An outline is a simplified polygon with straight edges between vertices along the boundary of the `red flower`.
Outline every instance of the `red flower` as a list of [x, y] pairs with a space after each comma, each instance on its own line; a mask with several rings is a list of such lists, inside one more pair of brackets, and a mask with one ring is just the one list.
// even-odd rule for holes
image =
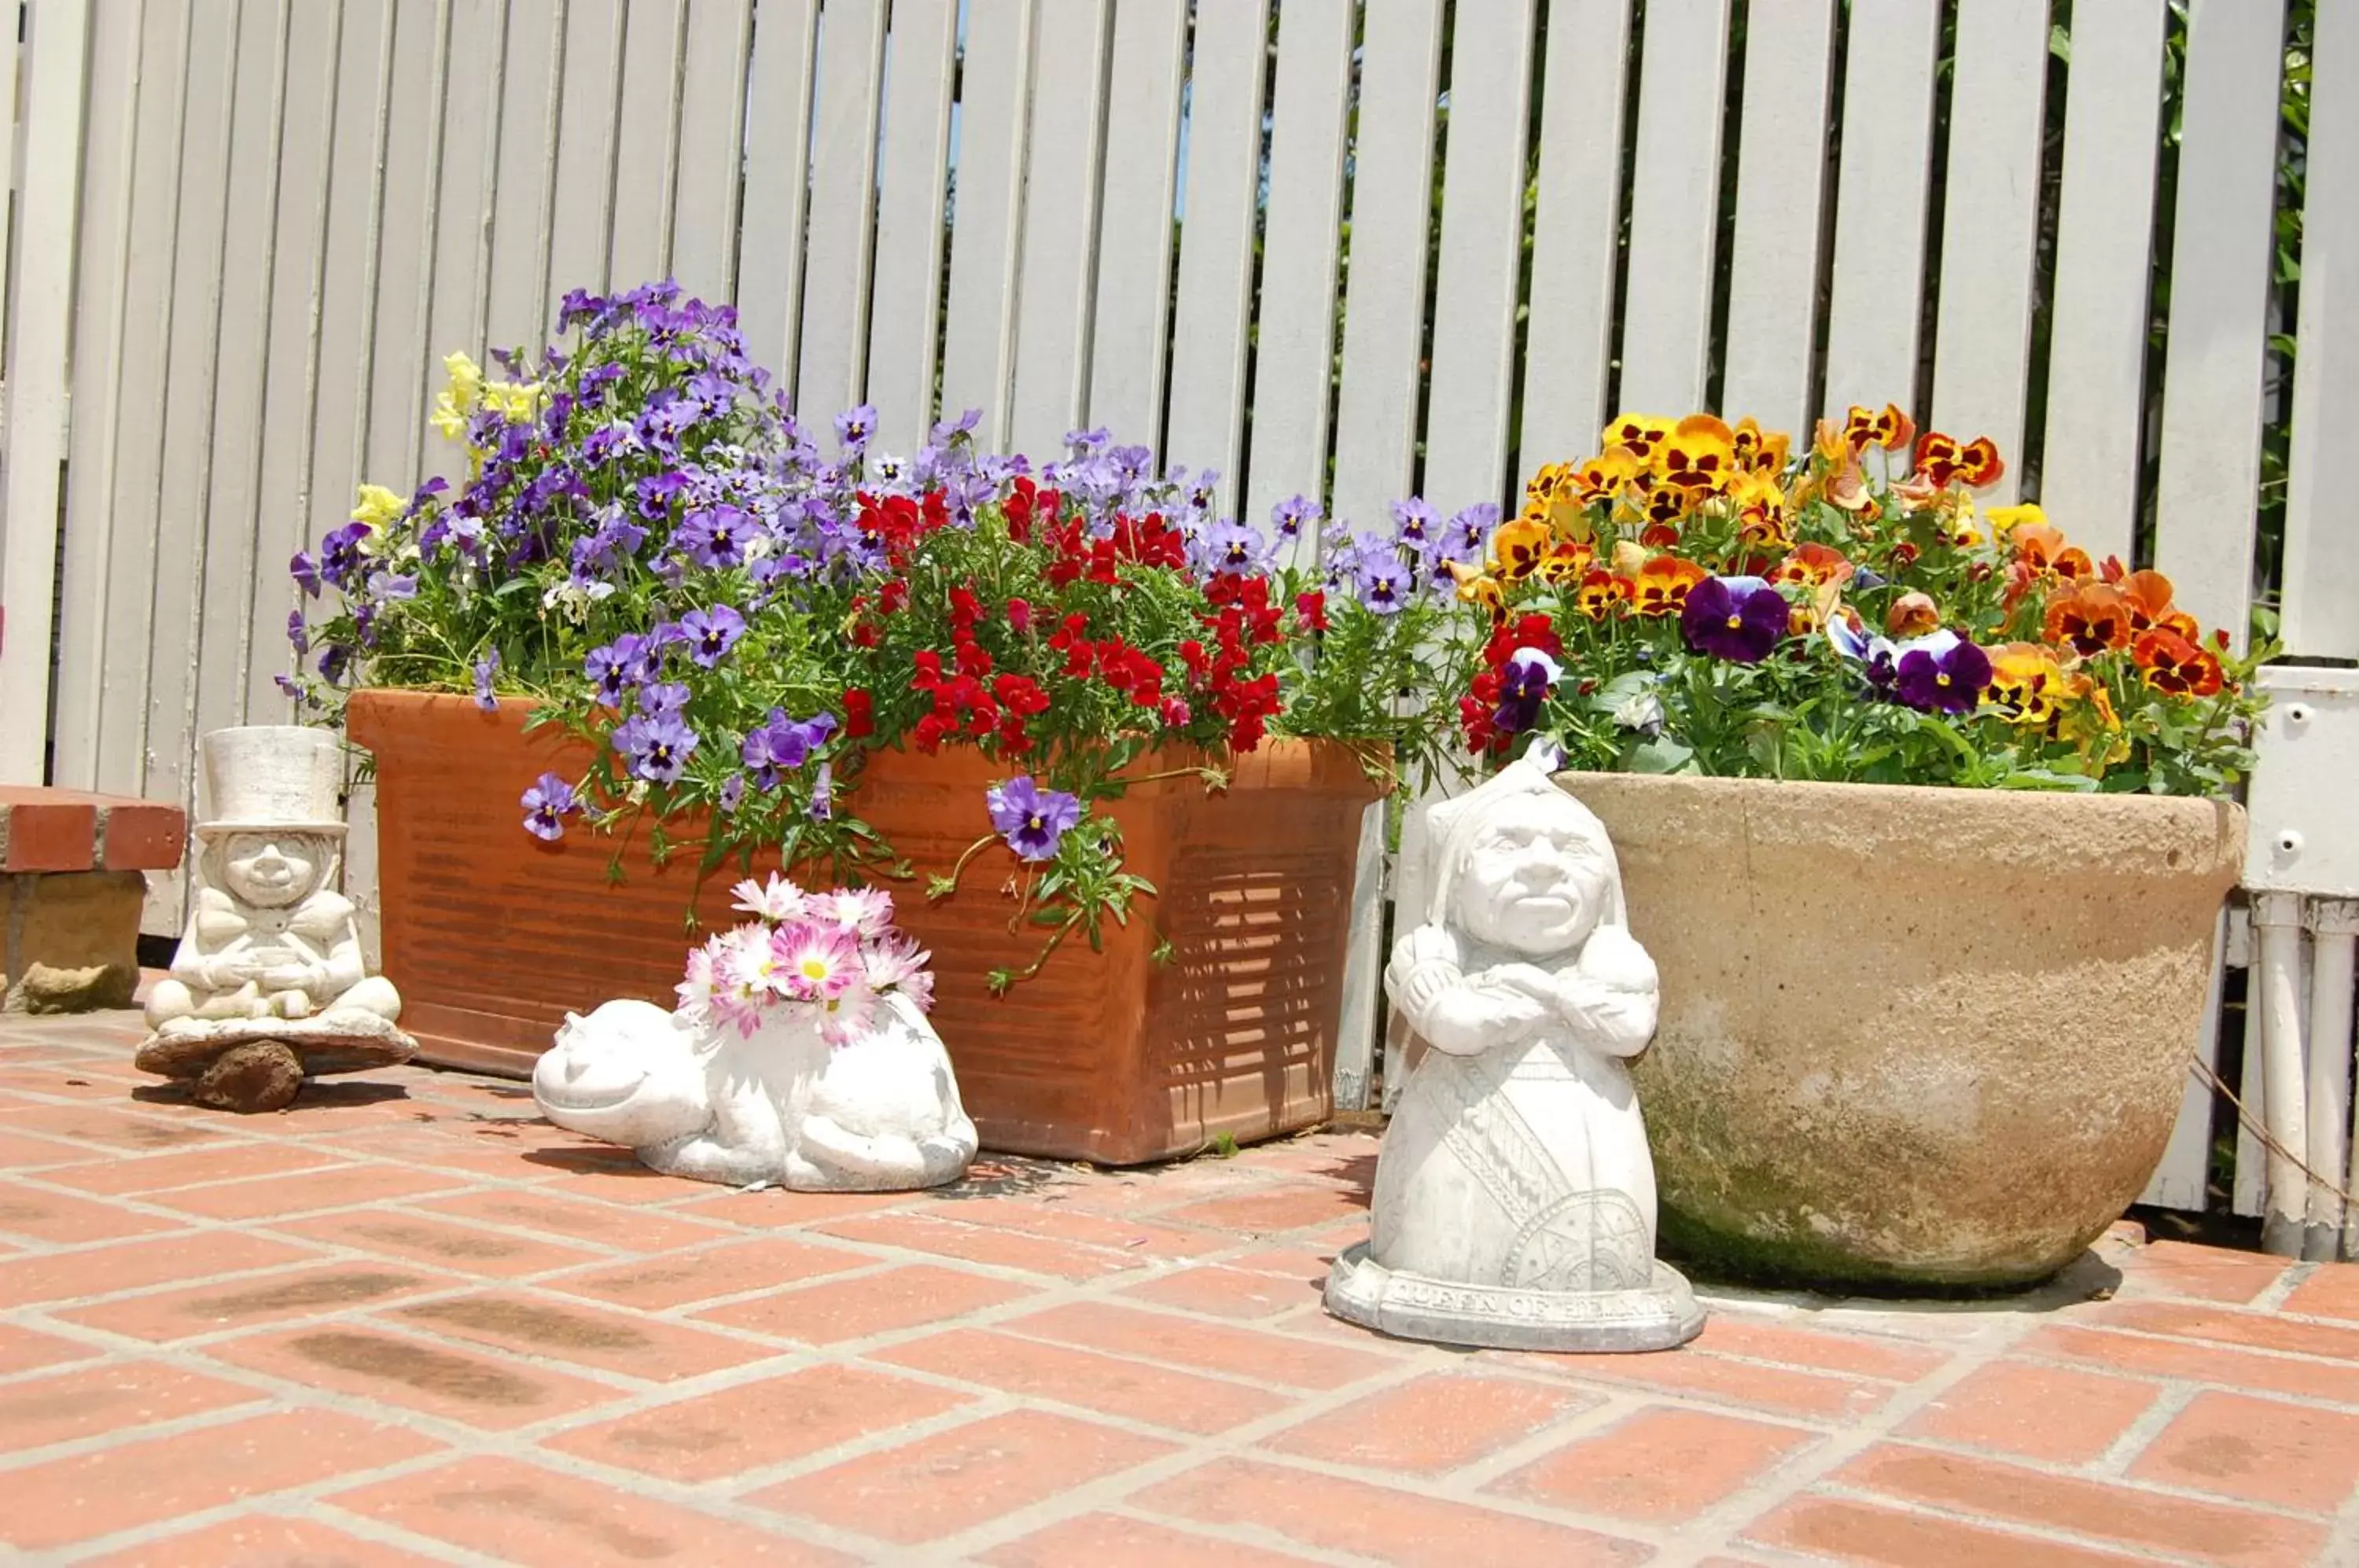
[[1019, 635], [1027, 635], [1031, 629], [1032, 620], [1032, 608], [1028, 602], [1019, 597], [1011, 597], [1006, 604], [1006, 617], [1011, 629]]
[[1201, 641], [1192, 638], [1182, 641], [1179, 646], [1178, 650], [1183, 661], [1194, 675], [1201, 677], [1209, 670], [1211, 660]]
[[1519, 648], [1531, 648], [1560, 660], [1563, 655], [1563, 648], [1550, 616], [1538, 613], [1527, 613], [1512, 622], [1503, 624], [1495, 630], [1484, 650], [1484, 663], [1495, 670], [1501, 668]]
[[915, 670], [911, 681], [912, 688], [919, 691], [934, 691], [942, 684], [942, 662], [940, 654], [933, 650], [919, 650], [913, 657]]
[[869, 691], [857, 688], [846, 690], [843, 696], [844, 732], [846, 738], [857, 738], [874, 734], [874, 699]]
[[960, 631], [971, 631], [982, 615], [982, 604], [970, 586], [954, 586], [950, 591], [950, 617], [952, 626]]
[[1299, 594], [1296, 599], [1296, 608], [1299, 619], [1304, 630], [1314, 633], [1321, 633], [1329, 629], [1329, 622], [1324, 609], [1325, 596], [1322, 591], [1310, 591]]
[[921, 753], [933, 756], [938, 750], [941, 740], [952, 726], [938, 713], [922, 716], [911, 732], [911, 744]]
[[959, 670], [965, 676], [980, 677], [991, 674], [994, 669], [994, 662], [989, 653], [969, 637], [962, 637], [956, 647], [956, 660]]
[[1011, 539], [1020, 544], [1029, 544], [1038, 486], [1031, 478], [1020, 476], [1014, 481], [1013, 492], [1003, 503], [1003, 512]]
[[993, 693], [1000, 704], [1017, 716], [1027, 718], [1044, 712], [1050, 706], [1050, 700], [1046, 691], [1030, 677], [1011, 673], [998, 675], [992, 683]]
[[1192, 717], [1191, 711], [1186, 701], [1177, 695], [1165, 697], [1161, 702], [1159, 712], [1162, 722], [1169, 728], [1181, 728], [1188, 724]]

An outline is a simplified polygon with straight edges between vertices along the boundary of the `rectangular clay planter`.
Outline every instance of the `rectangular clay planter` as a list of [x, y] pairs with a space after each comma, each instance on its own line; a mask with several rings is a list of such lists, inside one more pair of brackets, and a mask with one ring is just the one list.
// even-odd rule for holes
[[[1005, 1000], [988, 995], [985, 973], [1027, 963], [1038, 938], [1006, 931], [1013, 904], [1000, 890], [1015, 862], [995, 849], [979, 856], [955, 897], [928, 905], [921, 882], [893, 884], [901, 924], [933, 952], [939, 1029], [986, 1148], [1123, 1165], [1191, 1152], [1224, 1132], [1243, 1142], [1318, 1124], [1332, 1112], [1331, 1081], [1359, 822], [1375, 791], [1353, 755], [1333, 743], [1272, 740], [1236, 762], [1228, 791], [1211, 796], [1192, 778], [1136, 786], [1110, 808], [1125, 832], [1127, 866], [1161, 889], [1094, 953], [1076, 938]], [[710, 929], [730, 926], [734, 861], [697, 887], [693, 848], [653, 866], [644, 822], [625, 844], [621, 882], [608, 873], [618, 841], [578, 827], [551, 845], [524, 833], [519, 796], [544, 769], [578, 779], [590, 757], [553, 728], [526, 735], [527, 704], [506, 700], [491, 714], [462, 696], [364, 690], [350, 700], [348, 734], [375, 756], [384, 963], [426, 1062], [525, 1076], [566, 1012], [625, 996], [670, 1004], [689, 942], [689, 909]], [[963, 748], [932, 757], [881, 752], [842, 799], [923, 873], [947, 870], [962, 849], [990, 831], [984, 791], [1009, 770]], [[1189, 760], [1169, 755], [1140, 765], [1147, 772]], [[1150, 955], [1162, 937], [1176, 952], [1160, 965]]]

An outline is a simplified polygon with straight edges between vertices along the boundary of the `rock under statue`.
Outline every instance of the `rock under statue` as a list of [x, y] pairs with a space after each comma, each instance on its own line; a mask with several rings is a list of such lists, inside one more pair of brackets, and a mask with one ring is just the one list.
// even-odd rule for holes
[[1647, 1350], [1674, 1346], [1699, 1333], [1704, 1317], [1684, 1279], [1655, 1259], [1656, 1190], [1646, 1131], [1625, 1061], [1646, 1048], [1658, 1018], [1656, 967], [1628, 931], [1618, 870], [1603, 825], [1534, 762], [1520, 760], [1464, 796], [1429, 808], [1434, 857], [1431, 903], [1424, 920], [1397, 941], [1385, 975], [1388, 997], [1430, 1047], [1410, 1079], [1383, 1142], [1375, 1185], [1371, 1240], [1346, 1250], [1331, 1273], [1325, 1301], [1335, 1314], [1392, 1334], [1455, 1344], [1547, 1350]]
[[190, 1081], [199, 1101], [238, 1110], [273, 1110], [292, 1100], [303, 1078], [407, 1061], [415, 1044], [397, 1028], [401, 1000], [391, 983], [368, 972], [353, 906], [334, 886], [345, 829], [338, 810], [342, 759], [332, 735], [297, 726], [253, 726], [213, 732], [202, 743], [210, 814], [196, 829], [201, 842], [188, 923], [168, 976], [155, 983], [145, 1007], [152, 1033], [136, 1059], [142, 1069]]
[[634, 1149], [644, 1164], [665, 1174], [745, 1186], [764, 1182], [799, 1191], [894, 1191], [936, 1186], [959, 1179], [977, 1151], [977, 1132], [962, 1106], [947, 1051], [916, 1004], [904, 995], [878, 996], [868, 1022], [843, 1043], [830, 1046], [812, 1021], [789, 1016], [774, 1017], [747, 1038], [728, 1025], [701, 1023], [644, 1001], [616, 1000], [569, 1019], [536, 1065], [533, 1094], [544, 1116], [559, 1127]]

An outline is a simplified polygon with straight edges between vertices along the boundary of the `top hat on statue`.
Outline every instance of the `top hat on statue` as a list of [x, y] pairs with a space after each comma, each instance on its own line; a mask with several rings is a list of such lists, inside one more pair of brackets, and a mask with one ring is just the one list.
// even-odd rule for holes
[[198, 834], [213, 837], [242, 832], [296, 830], [341, 836], [347, 831], [341, 809], [342, 758], [336, 736], [325, 730], [290, 725], [231, 727], [208, 734], [201, 742], [207, 813], [196, 825]]

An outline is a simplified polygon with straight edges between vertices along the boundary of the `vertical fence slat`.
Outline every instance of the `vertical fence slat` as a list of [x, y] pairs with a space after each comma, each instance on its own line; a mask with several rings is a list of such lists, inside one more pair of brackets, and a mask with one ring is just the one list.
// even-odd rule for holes
[[[435, 178], [435, 226], [430, 304], [424, 351], [431, 371], [421, 370], [423, 396], [441, 384], [440, 356], [457, 349], [480, 356], [484, 350], [480, 335], [488, 281], [487, 251], [495, 192], [493, 183], [506, 38], [500, 0], [451, 0], [443, 96], [441, 152]], [[405, 474], [378, 481], [404, 493], [417, 479]]]
[[552, 301], [575, 287], [602, 291], [614, 282], [609, 268], [608, 237], [613, 212], [616, 147], [624, 131], [618, 116], [625, 0], [569, 0], [565, 15], [560, 132], [552, 190], [548, 292]]
[[1446, 515], [1476, 502], [1503, 500], [1517, 314], [1534, 16], [1530, 0], [1496, 0], [1496, 4], [1458, 12], [1451, 56], [1449, 130], [1434, 311], [1424, 495]]
[[1621, 353], [1620, 407], [1675, 418], [1702, 406], [1710, 345], [1730, 0], [1652, 0], [1645, 11], [1627, 275]]
[[1526, 359], [1543, 373], [1527, 376], [1519, 447], [1519, 481], [1546, 463], [1590, 454], [1609, 413], [1603, 407], [1609, 362], [1620, 211], [1620, 152], [1630, 0], [1551, 0], [1548, 34]]
[[2226, 626], [2239, 648], [2245, 643], [2252, 584], [2277, 125], [2283, 0], [2197, 0], [2190, 17], [2172, 267], [2157, 519], [2157, 565], [2178, 585], [2178, 603], [2209, 629]]
[[93, 20], [73, 310], [78, 334], [71, 363], [71, 397], [82, 416], [72, 421], [68, 455], [64, 582], [52, 783], [86, 789], [98, 787], [102, 735], [111, 720], [119, 729], [126, 710], [136, 714], [138, 701], [130, 666], [118, 666], [111, 681], [106, 673], [107, 645], [123, 620], [138, 620], [136, 607], [114, 594], [118, 555], [136, 549], [127, 528], [119, 552], [115, 510], [117, 433], [121, 424], [136, 136], [142, 103], [169, 95], [168, 86], [142, 80], [139, 58], [144, 24], [140, 5], [103, 7]]
[[288, 85], [282, 74], [288, 0], [245, 0], [236, 41], [227, 179], [223, 198], [230, 217], [223, 234], [216, 375], [211, 409], [208, 486], [203, 499], [203, 547], [193, 734], [243, 724], [255, 657], [276, 661], [284, 627], [274, 626], [259, 644], [255, 610], [277, 603], [260, 585], [258, 501], [266, 366], [272, 304], [281, 121]]
[[1107, 179], [1100, 217], [1088, 419], [1126, 443], [1157, 441], [1168, 360], [1167, 317], [1171, 276], [1176, 163], [1188, 16], [1187, 0], [1125, 0], [1114, 10], [1105, 167], [1119, 175]]
[[1810, 395], [1815, 342], [1833, 40], [1834, 0], [1752, 0], [1747, 16], [1733, 254], [1721, 408], [1730, 419], [1753, 415], [1767, 429], [1806, 434], [1811, 423]]
[[1365, 528], [1386, 526], [1389, 503], [1408, 494], [1413, 478], [1441, 17], [1440, 0], [1399, 0], [1366, 9], [1355, 146], [1332, 515]]
[[1958, 24], [1945, 193], [1944, 244], [1939, 299], [1932, 419], [1962, 439], [1988, 435], [2008, 460], [2005, 475], [1983, 498], [1992, 506], [2013, 502], [2019, 485], [2042, 170], [2043, 106], [2049, 41], [2049, 0], [1962, 0]]
[[736, 276], [740, 324], [751, 357], [791, 381], [800, 312], [810, 110], [813, 78], [816, 0], [763, 0], [756, 15], [745, 148], [745, 172]]
[[376, 267], [372, 299], [373, 342], [361, 479], [398, 489], [408, 484], [422, 450], [428, 299], [433, 236], [435, 158], [439, 152], [438, 45], [450, 16], [449, 0], [437, 5], [395, 0], [389, 93], [382, 107], [381, 189], [375, 234]]
[[[332, 135], [338, 117], [337, 53], [342, 6], [293, 2], [288, 12], [285, 76], [286, 104], [278, 143], [279, 191], [268, 300], [266, 378], [258, 457], [255, 551], [254, 638], [245, 703], [251, 723], [287, 722], [292, 710], [274, 683], [275, 675], [294, 669], [283, 620], [301, 601], [286, 570], [290, 556], [307, 546], [314, 399], [322, 389], [320, 348]], [[329, 378], [351, 380], [352, 364], [329, 364]]]
[[801, 340], [796, 383], [796, 405], [810, 421], [822, 421], [860, 401], [864, 352], [886, 5], [883, 0], [831, 0], [821, 12], [819, 38], [820, 75], [812, 136], [810, 199]]
[[1848, 404], [1912, 403], [1916, 381], [1932, 122], [1935, 55], [1940, 30], [1941, 0], [1880, 0], [1851, 10], [1847, 48], [1823, 408], [1839, 416]]
[[[210, 419], [189, 410], [208, 410], [215, 395], [236, 44], [240, 0], [198, 0], [189, 6], [185, 101], [179, 147], [179, 215], [170, 252], [170, 307], [156, 551], [147, 566], [153, 640], [147, 667], [145, 796], [193, 807], [197, 681], [204, 613], [205, 504], [213, 454]], [[162, 883], [151, 887], [147, 920], [153, 924], [176, 924], [180, 908], [176, 887]], [[161, 562], [183, 563], [179, 570], [157, 570]]]
[[1099, 205], [1109, 0], [1039, 0], [1027, 149], [1027, 187], [1010, 423], [1015, 446], [1027, 452], [1052, 452], [1082, 417], [1086, 391], [1093, 237]]
[[1224, 5], [1199, 8], [1191, 58], [1186, 177], [1174, 321], [1167, 456], [1197, 471], [1219, 470], [1218, 508], [1225, 513], [1234, 507], [1242, 437], [1268, 15], [1266, 0], [1232, 0]]
[[2039, 498], [2051, 519], [2095, 557], [2132, 557], [2137, 515], [2151, 256], [2166, 0], [2118, 0], [2114, 5], [2081, 6], [2073, 16], [2048, 380], [2047, 412]]
[[0, 728], [0, 780], [45, 782], [52, 591], [58, 552], [57, 517], [72, 279], [71, 237], [82, 166], [82, 83], [90, 32], [86, 0], [47, 4], [29, 27], [28, 89], [25, 102], [26, 176], [16, 221], [24, 243], [9, 301], [12, 340], [6, 375], [8, 455], [5, 512], [0, 522], [0, 584], [6, 585], [14, 623], [0, 648], [0, 702], [14, 717]]
[[384, 134], [392, 0], [346, 0], [342, 14], [332, 148], [328, 180], [328, 208], [320, 327], [320, 384], [313, 409], [313, 436], [306, 537], [313, 542], [347, 515], [357, 480], [367, 423], [372, 323], [375, 308], [374, 256], [377, 206], [383, 170], [379, 151]]
[[548, 292], [548, 265], [560, 122], [563, 6], [512, 4], [508, 10], [491, 222], [485, 335], [487, 348], [538, 349], [547, 340], [553, 324]]
[[969, 0], [960, 97], [955, 209], [941, 396], [942, 412], [955, 416], [972, 408], [983, 411], [976, 439], [985, 451], [1003, 448], [1006, 441], [1015, 301], [1024, 191], [1021, 178], [1028, 98], [1032, 0]]
[[686, 0], [630, 0], [624, 39], [609, 256], [613, 286], [623, 289], [659, 278], [669, 271], [676, 172], [676, 145], [680, 84], [678, 49]]
[[887, 451], [907, 454], [923, 440], [932, 417], [940, 310], [950, 123], [958, 5], [955, 0], [896, 0], [891, 18], [877, 235], [870, 314], [865, 399], [878, 410], [877, 439]]
[[712, 302], [729, 298], [732, 289], [751, 6], [750, 0], [690, 0], [683, 62], [684, 84], [679, 113], [670, 271], [690, 293]]
[[2359, 16], [2347, 5], [2324, 5], [2315, 18], [2300, 301], [2286, 539], [2283, 634], [2290, 652], [2301, 658], [2359, 658], [2359, 529], [2335, 483], [2341, 441], [2359, 422], [2359, 206], [2350, 197], [2359, 187]]
[[[1264, 261], [1258, 308], [1245, 520], [1267, 531], [1273, 506], [1293, 495], [1317, 496], [1323, 491], [1335, 343], [1339, 236], [1354, 24], [1353, 0], [1289, 0], [1293, 9], [1281, 9], [1272, 100], [1272, 129]], [[1316, 535], [1306, 535], [1296, 544], [1294, 560], [1309, 561], [1316, 549]]]

